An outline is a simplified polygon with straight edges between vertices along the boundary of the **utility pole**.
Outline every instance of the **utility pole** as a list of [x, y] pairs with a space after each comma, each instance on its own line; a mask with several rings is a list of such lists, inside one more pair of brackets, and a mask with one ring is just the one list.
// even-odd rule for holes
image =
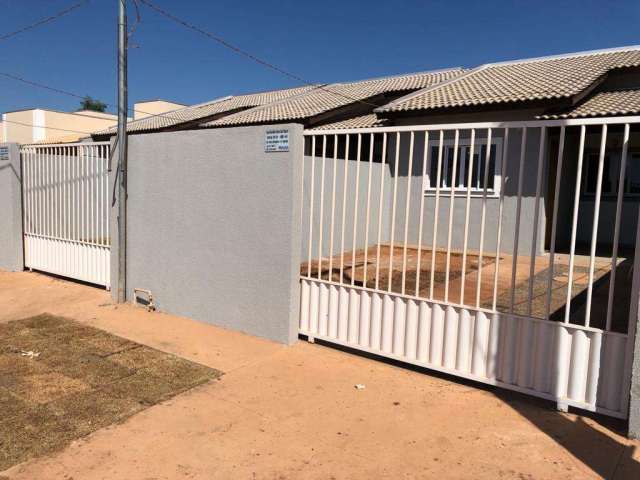
[[117, 0], [119, 5], [118, 28], [118, 123], [117, 134], [118, 156], [118, 216], [117, 220], [118, 230], [118, 275], [117, 300], [120, 304], [126, 301], [126, 243], [127, 211], [126, 207], [127, 197], [127, 117], [128, 110], [127, 79], [127, 29], [126, 0]]

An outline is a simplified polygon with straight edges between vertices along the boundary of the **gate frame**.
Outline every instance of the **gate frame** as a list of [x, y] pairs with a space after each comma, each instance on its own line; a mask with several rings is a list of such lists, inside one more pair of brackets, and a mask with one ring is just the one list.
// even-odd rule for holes
[[[595, 405], [588, 405], [583, 402], [576, 402], [560, 396], [555, 389], [551, 395], [526, 389], [513, 384], [502, 382], [496, 379], [490, 380], [472, 375], [466, 375], [448, 368], [440, 368], [434, 365], [428, 365], [423, 362], [412, 361], [404, 356], [399, 356], [391, 352], [383, 352], [380, 348], [376, 349], [361, 345], [355, 342], [320, 334], [317, 331], [318, 321], [313, 329], [314, 314], [318, 319], [321, 314], [320, 310], [324, 308], [326, 314], [328, 306], [322, 304], [319, 293], [313, 290], [314, 284], [316, 289], [321, 285], [338, 287], [341, 291], [346, 288], [349, 292], [346, 302], [347, 310], [351, 309], [349, 300], [353, 291], [374, 295], [393, 297], [394, 305], [397, 299], [408, 302], [429, 302], [440, 305], [445, 309], [454, 308], [463, 309], [470, 308], [478, 312], [483, 310], [467, 305], [457, 305], [447, 302], [419, 297], [401, 294], [377, 288], [361, 287], [344, 283], [324, 280], [320, 278], [320, 268], [318, 268], [318, 278], [313, 278], [311, 274], [311, 247], [313, 240], [313, 212], [314, 204], [313, 195], [314, 182], [312, 173], [311, 182], [310, 219], [304, 218], [304, 203], [301, 207], [301, 225], [304, 226], [306, 219], [309, 223], [309, 254], [307, 275], [300, 274], [301, 288], [301, 303], [300, 334], [306, 335], [309, 341], [313, 342], [317, 337], [325, 341], [394, 359], [405, 363], [412, 364], [470, 379], [537, 396], [555, 401], [560, 410], [566, 410], [569, 405], [588, 410], [599, 412], [616, 417], [627, 418], [630, 408], [629, 404], [632, 375], [634, 347], [636, 343], [640, 343], [636, 337], [638, 318], [638, 307], [640, 284], [640, 209], [638, 213], [638, 220], [635, 244], [635, 250], [633, 267], [634, 271], [631, 292], [628, 320], [627, 333], [623, 334], [609, 330], [610, 318], [607, 318], [607, 323], [605, 329], [593, 329], [588, 327], [562, 322], [550, 322], [560, 328], [564, 326], [581, 330], [596, 330], [600, 336], [617, 335], [626, 337], [626, 347], [624, 353], [624, 363], [621, 374], [622, 389], [621, 394], [620, 411], [613, 411]], [[603, 131], [600, 158], [600, 170], [602, 170], [602, 159], [604, 154], [607, 125], [626, 125], [625, 133], [626, 137], [623, 144], [623, 158], [627, 153], [626, 148], [630, 126], [640, 124], [640, 116], [629, 116], [624, 117], [592, 118], [576, 119], [521, 121], [490, 122], [448, 123], [442, 124], [395, 126], [342, 129], [324, 129], [320, 128], [303, 132], [305, 137], [310, 137], [312, 141], [312, 171], [315, 172], [314, 159], [318, 157], [316, 146], [316, 138], [324, 139], [322, 157], [323, 176], [321, 189], [324, 193], [324, 167], [326, 139], [328, 135], [337, 136], [345, 136], [348, 151], [349, 135], [357, 134], [359, 139], [363, 135], [397, 133], [399, 138], [400, 133], [412, 133], [410, 152], [412, 152], [413, 144], [413, 134], [417, 132], [442, 132], [447, 131], [456, 133], [460, 130], [471, 131], [486, 129], [490, 136], [491, 129], [516, 129], [539, 128], [542, 133], [551, 127], [561, 127], [562, 146], [559, 154], [561, 158], [564, 145], [564, 133], [565, 127], [580, 126], [583, 133], [587, 126], [603, 126]], [[495, 310], [495, 300], [493, 311], [485, 312], [491, 315], [509, 316], [513, 318], [519, 317], [512, 312], [509, 314]], [[595, 238], [597, 230], [597, 221], [599, 217], [595, 216], [596, 227], [592, 229], [592, 249], [597, 242]], [[589, 293], [590, 297], [593, 283], [593, 266], [591, 266]], [[598, 205], [593, 209], [598, 216], [599, 210], [600, 192], [597, 197]], [[359, 140], [358, 145], [357, 160], [359, 166], [361, 153]], [[557, 201], [554, 213], [553, 229], [555, 229], [557, 210]], [[395, 213], [395, 192], [394, 197], [392, 220], [394, 223]], [[522, 170], [522, 164], [524, 157], [524, 148], [522, 147], [520, 173]], [[537, 201], [539, 193], [540, 173], [538, 173]], [[383, 150], [383, 156], [385, 159], [386, 135]], [[616, 240], [620, 218], [616, 223]], [[581, 144], [580, 157], [584, 151], [584, 144]], [[528, 320], [541, 321], [532, 317], [524, 317]], [[337, 254], [333, 250], [329, 254], [331, 258]], [[340, 297], [340, 310], [342, 310], [342, 291]], [[542, 139], [539, 156], [543, 157], [542, 148]], [[344, 159], [346, 163], [350, 161], [347, 153]], [[436, 192], [436, 209], [438, 208], [437, 204], [439, 192]], [[483, 220], [481, 234], [482, 239], [484, 228], [484, 222]], [[321, 197], [320, 213], [324, 204]], [[333, 239], [333, 212], [332, 214], [332, 241]], [[517, 213], [517, 226], [520, 222], [520, 217]], [[321, 262], [323, 253], [319, 252], [319, 258]], [[398, 158], [398, 153], [396, 149], [396, 166]], [[558, 376], [560, 372], [554, 372], [554, 377]], [[304, 152], [302, 158], [303, 166], [305, 159]], [[392, 232], [391, 241], [393, 245], [394, 237]], [[453, 156], [458, 156], [456, 148]], [[536, 218], [537, 214], [538, 203], [536, 202]], [[448, 224], [451, 230], [451, 217]], [[302, 184], [304, 189], [304, 172]], [[599, 190], [602, 184], [601, 180], [598, 187]], [[306, 307], [312, 310], [305, 312]], [[541, 170], [541, 162], [537, 170]], [[367, 221], [369, 214], [367, 205]], [[594, 251], [590, 256], [593, 260]], [[614, 253], [613, 259], [614, 263], [616, 258]], [[349, 312], [349, 323], [351, 316], [351, 312]], [[406, 233], [405, 235], [405, 249], [406, 247]], [[449, 244], [447, 252], [451, 250]], [[504, 174], [501, 179], [504, 183]], [[561, 184], [558, 178], [557, 185]], [[442, 147], [442, 134], [440, 140]], [[627, 165], [623, 160], [622, 165]], [[330, 300], [325, 299], [325, 304]], [[410, 159], [414, 155], [410, 153]], [[553, 256], [549, 261], [553, 262]], [[610, 317], [610, 311], [608, 311], [608, 317]], [[597, 379], [595, 385], [599, 385]], [[575, 256], [572, 251], [571, 257]], [[519, 197], [522, 195], [519, 190]], [[553, 255], [553, 248], [550, 254]], [[367, 227], [367, 237], [369, 232]], [[303, 260], [303, 264], [308, 263]], [[608, 301], [611, 303], [612, 297]], [[357, 219], [354, 223], [354, 229]], [[403, 277], [405, 272], [403, 268]], [[360, 307], [358, 302], [358, 311]], [[321, 240], [322, 230], [320, 234]]]
[[[102, 286], [109, 290], [111, 283], [110, 269], [109, 194], [109, 180], [110, 142], [91, 142], [22, 144], [19, 150], [21, 174], [22, 236], [25, 269], [41, 271]], [[93, 161], [86, 162], [87, 157]]]

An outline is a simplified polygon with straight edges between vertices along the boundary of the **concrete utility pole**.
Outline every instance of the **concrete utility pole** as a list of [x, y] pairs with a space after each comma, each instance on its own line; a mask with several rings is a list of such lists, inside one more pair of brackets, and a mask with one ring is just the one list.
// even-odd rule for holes
[[127, 78], [127, 29], [126, 0], [117, 0], [119, 5], [118, 28], [118, 126], [117, 130], [118, 150], [118, 256], [118, 273], [117, 302], [126, 302], [126, 233], [127, 169], [127, 115], [128, 111]]

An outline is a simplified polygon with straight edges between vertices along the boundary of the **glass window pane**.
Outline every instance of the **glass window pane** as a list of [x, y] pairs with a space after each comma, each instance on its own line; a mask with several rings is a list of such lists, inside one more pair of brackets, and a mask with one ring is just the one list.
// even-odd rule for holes
[[627, 156], [627, 168], [625, 173], [627, 181], [627, 193], [634, 194], [640, 194], [640, 154], [632, 154]]
[[436, 188], [437, 177], [438, 159], [438, 150], [439, 150], [437, 146], [432, 146], [431, 149], [430, 161], [429, 176], [429, 188]]

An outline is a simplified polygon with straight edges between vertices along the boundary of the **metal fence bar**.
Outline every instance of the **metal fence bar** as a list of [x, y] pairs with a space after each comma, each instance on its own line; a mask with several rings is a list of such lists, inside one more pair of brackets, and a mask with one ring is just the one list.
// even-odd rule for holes
[[320, 207], [318, 223], [318, 267], [317, 278], [321, 280], [322, 268], [322, 257], [323, 255], [322, 251], [323, 235], [324, 227], [323, 229], [324, 217], [324, 201], [325, 179], [326, 150], [327, 136], [323, 135], [321, 170], [320, 200]]
[[430, 280], [429, 291], [430, 289], [429, 298], [433, 301], [435, 277], [436, 252], [437, 240], [438, 218], [439, 206], [441, 173], [443, 149], [444, 137], [444, 131], [440, 130], [437, 164], [436, 185], [434, 208], [434, 218], [432, 242], [431, 259]]
[[358, 133], [357, 140], [356, 167], [356, 171], [354, 203], [353, 232], [352, 230], [352, 250], [351, 273], [351, 284], [355, 285], [356, 253], [358, 222], [358, 211], [359, 191], [360, 175], [361, 157], [362, 135]]
[[390, 243], [389, 250], [388, 289], [389, 293], [392, 289], [393, 265], [394, 246], [395, 234], [395, 223], [397, 204], [397, 196], [398, 174], [399, 163], [400, 145], [400, 135], [399, 131], [396, 135], [394, 171], [394, 180], [392, 204], [391, 223]]
[[591, 244], [589, 262], [589, 273], [587, 289], [587, 294], [585, 314], [585, 326], [590, 326], [590, 321], [593, 287], [593, 280], [595, 264], [595, 259], [599, 218], [601, 198], [602, 188], [602, 184], [607, 135], [607, 125], [602, 125], [601, 142], [599, 155], [597, 181], [595, 197], [594, 214], [592, 228]]
[[613, 247], [611, 263], [611, 268], [607, 306], [606, 321], [606, 325], [605, 330], [611, 330], [612, 314], [616, 275], [619, 237], [619, 233], [621, 220], [622, 206], [624, 194], [625, 179], [630, 128], [629, 124], [625, 124], [623, 138], [621, 158], [616, 207], [616, 212], [614, 228]]
[[497, 213], [498, 221], [496, 240], [496, 248], [494, 274], [493, 287], [492, 310], [496, 311], [499, 276], [500, 254], [502, 234], [504, 202], [504, 193], [506, 186], [506, 178], [508, 159], [509, 137], [509, 128], [505, 128], [501, 166], [501, 186], [499, 198], [498, 215]]
[[334, 150], [333, 160], [332, 183], [331, 217], [330, 226], [330, 236], [329, 259], [329, 279], [331, 280], [333, 273], [334, 245], [335, 208], [336, 198], [336, 187], [338, 146], [338, 135], [334, 135], [333, 152]]
[[454, 203], [455, 205], [456, 180], [458, 156], [459, 140], [459, 130], [455, 130], [454, 137], [454, 145], [452, 170], [451, 175], [450, 196], [448, 222], [446, 259], [445, 270], [445, 282], [444, 301], [448, 302], [449, 294], [450, 262], [453, 225]]
[[304, 136], [311, 136], [325, 134], [332, 134], [369, 133], [373, 132], [378, 133], [395, 133], [415, 131], [415, 132], [432, 131], [450, 131], [467, 129], [508, 128], [515, 129], [548, 127], [601, 125], [614, 125], [635, 124], [640, 123], [640, 116], [621, 116], [617, 117], [546, 120], [495, 122], [477, 122], [421, 125], [378, 127], [357, 128], [345, 129], [330, 129], [305, 131]]
[[423, 220], [424, 214], [425, 192], [426, 169], [429, 156], [429, 132], [425, 131], [424, 134], [424, 142], [423, 159], [421, 175], [420, 205], [419, 214], [418, 242], [417, 259], [416, 278], [415, 295], [419, 296], [421, 269], [422, 243], [423, 235]]
[[386, 163], [387, 133], [383, 134], [381, 177], [380, 180], [380, 189], [378, 212], [377, 248], [376, 253], [375, 286], [377, 291], [379, 288], [380, 258], [381, 252], [382, 232], [382, 228], [384, 189], [384, 171]]
[[313, 219], [315, 184], [315, 149], [316, 137], [314, 136], [311, 140], [311, 179], [310, 183], [309, 222], [308, 252], [308, 260], [307, 277], [311, 278], [312, 251], [313, 235]]
[[363, 286], [367, 287], [368, 273], [368, 262], [369, 240], [370, 217], [371, 197], [372, 174], [373, 166], [374, 142], [374, 134], [370, 133], [370, 138], [369, 159], [368, 163], [369, 169], [368, 173], [367, 188], [366, 216], [365, 227], [364, 254], [364, 259], [363, 263], [364, 267], [363, 278]]
[[480, 236], [478, 258], [478, 264], [476, 290], [476, 307], [480, 307], [481, 286], [482, 280], [483, 260], [486, 217], [487, 194], [488, 188], [488, 178], [491, 154], [492, 130], [490, 127], [487, 131], [487, 139], [485, 155], [484, 167], [482, 205], [481, 213]]
[[409, 156], [408, 163], [407, 186], [405, 209], [404, 228], [403, 264], [402, 267], [402, 294], [405, 294], [406, 288], [407, 253], [408, 245], [408, 240], [410, 205], [411, 192], [412, 174], [413, 164], [414, 142], [414, 132], [411, 132], [410, 137]]
[[518, 179], [516, 213], [512, 261], [511, 284], [510, 313], [514, 313], [516, 276], [517, 272], [517, 259], [518, 255], [520, 222], [521, 212], [523, 179], [526, 148], [527, 130], [526, 127], [522, 129], [520, 157]]
[[551, 307], [552, 293], [555, 262], [555, 254], [557, 230], [557, 222], [559, 203], [559, 197], [561, 185], [564, 152], [566, 129], [563, 125], [560, 129], [556, 170], [553, 206], [552, 223], [550, 238], [549, 261], [547, 284], [547, 292], [544, 318], [549, 320]]
[[573, 274], [575, 258], [575, 249], [577, 233], [577, 227], [580, 199], [580, 195], [585, 142], [586, 132], [586, 127], [583, 125], [580, 130], [580, 134], [578, 160], [576, 175], [576, 182], [574, 200], [570, 246], [568, 274], [568, 281], [567, 296], [565, 306], [565, 314], [564, 323], [569, 323], [570, 317], [573, 281]]
[[528, 291], [527, 314], [531, 317], [533, 300], [536, 257], [538, 238], [539, 206], [542, 182], [542, 176], [544, 164], [544, 159], [546, 135], [546, 127], [541, 127], [540, 132], [540, 139], [538, 157], [535, 200], [533, 226], [533, 233], [531, 243], [530, 266], [528, 285]]
[[466, 166], [467, 170], [467, 183], [466, 196], [465, 215], [463, 237], [463, 253], [461, 275], [460, 300], [460, 304], [464, 304], [464, 300], [466, 277], [467, 253], [468, 247], [469, 227], [471, 204], [471, 198], [473, 175], [475, 147], [475, 129], [471, 129], [469, 151], [469, 159]]
[[342, 211], [341, 234], [341, 242], [340, 265], [340, 281], [342, 282], [344, 278], [344, 250], [346, 215], [347, 193], [348, 170], [349, 156], [349, 145], [350, 139], [349, 135], [346, 135], [345, 145], [346, 143], [345, 152], [343, 180], [343, 190]]

